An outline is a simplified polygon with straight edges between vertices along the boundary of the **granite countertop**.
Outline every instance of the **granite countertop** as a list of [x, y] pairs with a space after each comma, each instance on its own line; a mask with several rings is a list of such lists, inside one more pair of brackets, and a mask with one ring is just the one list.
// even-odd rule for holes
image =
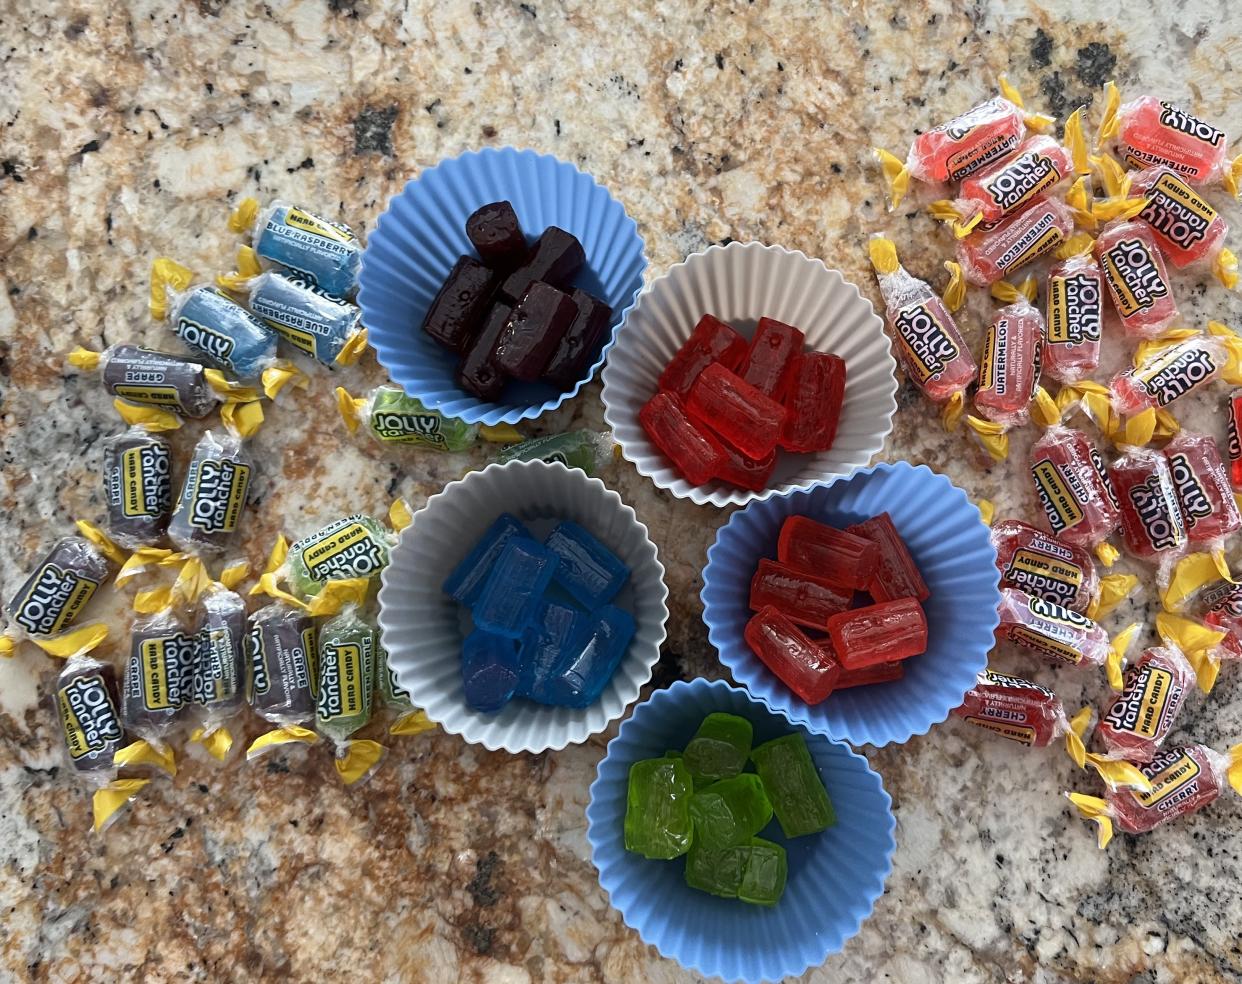
[[[1126, 94], [1152, 90], [1240, 133], [1237, 24], [1221, 5], [1197, 0], [1151, 9], [1119, 26], [1069, 16], [1080, 4], [855, 2], [847, 4], [638, 3], [307, 0], [285, 4], [135, 1], [124, 5], [60, 4], [54, 16], [0, 3], [3, 67], [0, 73], [0, 509], [0, 585], [7, 597], [47, 544], [79, 518], [100, 519], [100, 444], [119, 426], [97, 378], [64, 371], [67, 350], [129, 341], [176, 346], [145, 310], [149, 261], [165, 253], [206, 274], [228, 267], [235, 242], [223, 220], [241, 195], [295, 199], [365, 231], [405, 180], [445, 156], [479, 146], [521, 144], [576, 162], [614, 190], [646, 235], [651, 275], [716, 241], [763, 239], [820, 256], [878, 301], [863, 247], [869, 231], [889, 230], [914, 272], [941, 282], [949, 238], [913, 207], [885, 215], [871, 145], [904, 151], [912, 134], [985, 98], [1003, 69], [1033, 104], [1061, 116], [1094, 99], [1114, 75]], [[156, 784], [103, 839], [88, 833], [88, 798], [67, 769], [48, 697], [57, 665], [29, 645], [0, 667], [0, 975], [10, 979], [312, 979], [346, 975], [409, 981], [686, 981], [694, 978], [644, 945], [608, 906], [589, 860], [582, 813], [608, 734], [556, 754], [489, 753], [438, 732], [400, 740], [367, 786], [343, 790], [326, 755], [290, 752], [225, 770], [191, 757], [174, 782]], [[1120, 836], [1105, 854], [1059, 795], [1065, 788], [1098, 789], [1056, 750], [1028, 750], [951, 721], [901, 747], [866, 750], [892, 795], [898, 823], [894, 871], [870, 921], [808, 981], [1209, 981], [1242, 979], [1242, 806], [1232, 794], [1196, 816], [1145, 837]], [[392, 451], [347, 434], [334, 415], [332, 385], [364, 390], [383, 380], [373, 358], [282, 396], [254, 444], [261, 467], [244, 547], [258, 565], [277, 530], [300, 536], [345, 512], [382, 511], [395, 493], [415, 504], [494, 453], [488, 445], [460, 455]], [[603, 475], [649, 526], [669, 572], [670, 637], [651, 686], [721, 670], [699, 617], [700, 567], [723, 513], [668, 498], [621, 461]], [[931, 464], [1005, 515], [1036, 515], [1023, 463], [1031, 431], [1016, 434], [1011, 463], [992, 466], [963, 435], [947, 435], [913, 388], [902, 385], [896, 429], [883, 456]], [[1223, 747], [1242, 738], [1242, 670], [1227, 665], [1212, 698], [1191, 697], [1174, 737]], [[1189, 274], [1176, 285], [1186, 319], [1242, 322], [1242, 300]], [[526, 432], [602, 426], [598, 386]], [[1033, 670], [1071, 705], [1104, 696], [1103, 679]], [[1177, 416], [1223, 440], [1220, 388]], [[128, 615], [115, 597], [95, 605], [118, 629], [103, 652], [119, 662]], [[988, 298], [974, 290], [963, 322], [976, 349], [988, 318]], [[1156, 611], [1149, 571], [1143, 592], [1108, 624]], [[174, 438], [183, 462], [201, 429], [196, 424]], [[1005, 651], [998, 664], [1031, 673], [1030, 661]], [[1123, 362], [1121, 346], [1109, 346], [1104, 371]]]

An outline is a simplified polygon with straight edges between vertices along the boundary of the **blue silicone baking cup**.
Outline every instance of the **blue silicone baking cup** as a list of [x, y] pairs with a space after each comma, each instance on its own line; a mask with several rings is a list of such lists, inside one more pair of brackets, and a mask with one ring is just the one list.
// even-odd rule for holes
[[[647, 260], [635, 222], [603, 186], [568, 162], [527, 150], [489, 148], [442, 161], [413, 179], [390, 202], [368, 239], [363, 256], [358, 298], [370, 343], [393, 382], [426, 406], [469, 423], [499, 424], [535, 418], [574, 397], [601, 367], [620, 326], [642, 286]], [[587, 262], [573, 284], [604, 300], [614, 310], [609, 333], [592, 363], [573, 387], [563, 392], [546, 383], [509, 382], [499, 402], [483, 402], [456, 384], [458, 358], [420, 330], [426, 313], [449, 271], [461, 255], [476, 255], [465, 233], [465, 221], [479, 206], [499, 200], [510, 200], [530, 241], [553, 224], [574, 234], [584, 247]]]
[[[736, 681], [767, 705], [815, 732], [858, 745], [901, 743], [946, 719], [985, 667], [998, 621], [999, 594], [995, 552], [977, 507], [948, 478], [922, 465], [881, 463], [828, 483], [756, 501], [731, 515], [709, 550], [701, 596], [709, 638]], [[904, 677], [898, 681], [840, 690], [814, 706], [801, 701], [756, 657], [745, 641], [744, 629], [752, 614], [749, 608], [750, 583], [760, 558], [775, 559], [780, 526], [788, 516], [801, 515], [841, 528], [886, 511], [906, 543], [931, 593], [923, 604], [928, 624], [928, 651], [906, 660]]]
[[[883, 891], [895, 846], [891, 799], [866, 759], [841, 743], [807, 733], [726, 682], [697, 679], [657, 691], [637, 707], [609, 745], [590, 790], [587, 834], [600, 882], [625, 922], [663, 955], [694, 971], [730, 981], [774, 981], [819, 965], [857, 933]], [[786, 840], [775, 820], [759, 835], [786, 847], [789, 879], [778, 905], [769, 908], [716, 897], [690, 888], [684, 882], [684, 857], [671, 861], [650, 860], [625, 850], [623, 832], [629, 769], [634, 762], [685, 747], [704, 718], [715, 711], [736, 714], [753, 723], [755, 744], [801, 730], [835, 809], [836, 823], [823, 833]]]

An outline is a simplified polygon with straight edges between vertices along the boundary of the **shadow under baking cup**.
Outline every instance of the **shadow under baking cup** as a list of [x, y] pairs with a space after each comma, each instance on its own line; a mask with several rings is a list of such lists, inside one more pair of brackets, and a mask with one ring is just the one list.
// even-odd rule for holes
[[[709, 549], [701, 595], [709, 638], [736, 681], [764, 703], [813, 731], [858, 745], [900, 743], [946, 719], [985, 667], [998, 621], [999, 594], [995, 552], [976, 506], [948, 478], [924, 466], [884, 462], [832, 482], [754, 502], [731, 516]], [[749, 584], [761, 557], [775, 559], [779, 531], [785, 518], [799, 514], [839, 528], [888, 511], [931, 592], [923, 605], [929, 627], [927, 652], [905, 660], [905, 675], [901, 680], [840, 690], [814, 706], [801, 701], [751, 650], [742, 635], [749, 618]]]
[[[691, 255], [651, 282], [625, 320], [602, 376], [605, 417], [625, 457], [658, 487], [699, 504], [740, 504], [799, 487], [866, 465], [882, 448], [896, 410], [896, 366], [882, 322], [858, 288], [819, 260], [779, 246], [737, 242]], [[767, 490], [745, 490], [718, 480], [696, 487], [686, 480], [649, 438], [639, 422], [639, 410], [656, 394], [659, 377], [705, 313], [719, 317], [749, 339], [760, 317], [771, 317], [803, 330], [806, 350], [836, 354], [845, 361], [847, 372], [843, 406], [834, 444], [828, 451], [798, 454], [780, 451]]]
[[[576, 395], [600, 368], [641, 286], [647, 264], [642, 237], [622, 205], [587, 173], [552, 156], [508, 147], [473, 151], [440, 162], [413, 179], [389, 203], [367, 240], [362, 262], [358, 300], [371, 345], [394, 383], [429, 408], [470, 423], [496, 424], [538, 417]], [[465, 221], [480, 205], [503, 200], [510, 201], [529, 240], [555, 224], [578, 237], [587, 260], [573, 284], [605, 301], [613, 310], [608, 334], [577, 382], [565, 392], [543, 382], [508, 382], [498, 402], [485, 402], [460, 387], [455, 379], [459, 359], [420, 330], [427, 311], [459, 255], [476, 255], [465, 231]]]
[[[417, 513], [402, 535], [381, 578], [379, 624], [390, 665], [412, 700], [446, 731], [493, 750], [540, 752], [583, 741], [621, 716], [650, 678], [665, 636], [667, 590], [656, 548], [633, 510], [599, 480], [559, 463], [516, 461], [490, 465], [449, 484]], [[444, 581], [499, 515], [508, 512], [523, 522], [534, 536], [541, 539], [562, 519], [573, 520], [587, 529], [627, 565], [631, 577], [613, 602], [633, 615], [637, 629], [628, 649], [599, 699], [587, 708], [553, 707], [515, 698], [495, 714], [476, 711], [465, 702], [461, 671], [461, 646], [470, 624], [468, 612], [441, 591]]]
[[725, 712], [742, 716], [753, 724], [755, 745], [800, 729], [744, 692], [723, 682], [698, 679], [657, 691], [637, 707], [610, 744], [589, 792], [588, 839], [601, 884], [626, 923], [663, 955], [701, 974], [748, 982], [782, 979], [821, 963], [856, 934], [884, 889], [895, 845], [891, 799], [864, 757], [825, 737], [804, 733], [812, 759], [833, 804], [836, 824], [821, 833], [785, 840], [775, 819], [760, 835], [786, 847], [789, 874], [784, 895], [773, 908], [716, 897], [688, 887], [684, 880], [685, 857], [669, 861], [651, 860], [625, 850], [623, 832], [629, 769], [634, 762], [684, 748], [708, 713]]

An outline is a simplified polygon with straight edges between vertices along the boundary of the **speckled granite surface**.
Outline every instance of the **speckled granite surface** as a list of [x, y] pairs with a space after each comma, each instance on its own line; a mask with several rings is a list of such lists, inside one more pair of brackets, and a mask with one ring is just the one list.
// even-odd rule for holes
[[[936, 277], [948, 240], [914, 211], [884, 216], [867, 149], [875, 142], [903, 152], [910, 135], [983, 98], [1002, 69], [1036, 102], [1063, 116], [1114, 74], [1128, 90], [1153, 89], [1238, 132], [1239, 18], [1228, 7], [1206, 2], [1168, 4], [1118, 28], [1067, 14], [1076, 4], [854, 2], [830, 14], [818, 4], [509, 2], [320, 0], [264, 5], [232, 1], [28, 4], [0, 0], [0, 444], [0, 585], [8, 594], [45, 544], [78, 517], [99, 518], [99, 444], [117, 425], [97, 380], [63, 372], [62, 354], [74, 344], [171, 343], [145, 313], [148, 262], [166, 252], [205, 272], [225, 266], [233, 245], [223, 219], [241, 194], [294, 198], [366, 229], [405, 179], [444, 156], [481, 145], [524, 144], [578, 162], [615, 190], [647, 237], [652, 274], [713, 241], [756, 238], [818, 254], [877, 299], [861, 244], [874, 227], [891, 231], [916, 273]], [[692, 977], [644, 946], [608, 907], [588, 858], [583, 819], [587, 787], [607, 736], [555, 755], [495, 755], [440, 734], [400, 740], [375, 780], [357, 792], [342, 791], [324, 754], [293, 755], [223, 772], [197, 759], [152, 793], [101, 842], [87, 835], [88, 801], [65, 769], [47, 697], [56, 667], [27, 646], [0, 673], [0, 977], [43, 980], [383, 979], [421, 981], [683, 981]], [[1094, 788], [1057, 754], [1025, 750], [950, 722], [905, 746], [869, 753], [894, 797], [899, 845], [888, 890], [860, 934], [808, 981], [1209, 981], [1242, 979], [1242, 808], [1234, 796], [1172, 829], [1117, 841], [1105, 855], [1058, 795], [1066, 787]], [[346, 511], [381, 510], [395, 492], [420, 501], [489, 454], [384, 453], [338, 426], [325, 373], [282, 400], [254, 445], [263, 468], [245, 539], [256, 562], [277, 529], [299, 535]], [[720, 671], [699, 620], [698, 571], [721, 514], [663, 498], [622, 462], [605, 475], [648, 523], [670, 573], [670, 640], [653, 682]], [[1030, 435], [1017, 436], [1011, 466], [986, 466], [961, 436], [948, 437], [908, 387], [887, 456], [931, 463], [1008, 514], [1036, 508], [1020, 464]], [[1177, 734], [1221, 747], [1242, 737], [1239, 670], [1228, 666], [1212, 699], [1191, 698]], [[1239, 324], [1242, 302], [1187, 276], [1177, 292], [1191, 323], [1213, 315]], [[597, 387], [537, 430], [601, 424]], [[1067, 704], [1104, 694], [1101, 679], [1059, 677]], [[1182, 417], [1221, 438], [1224, 423], [1204, 401]], [[989, 302], [974, 295], [964, 322], [978, 346]], [[358, 389], [381, 381], [371, 359], [338, 377]], [[120, 601], [96, 607], [123, 629]], [[1030, 670], [1027, 660], [1004, 652], [998, 664]], [[183, 460], [199, 429], [176, 437]]]

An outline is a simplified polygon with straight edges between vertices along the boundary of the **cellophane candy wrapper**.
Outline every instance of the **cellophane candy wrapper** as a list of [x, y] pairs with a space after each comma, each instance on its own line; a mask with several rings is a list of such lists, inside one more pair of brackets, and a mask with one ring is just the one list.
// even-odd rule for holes
[[316, 710], [316, 728], [336, 749], [335, 766], [343, 782], [352, 785], [369, 777], [378, 766], [386, 750], [376, 742], [351, 738], [371, 719], [377, 656], [375, 630], [354, 604], [346, 604], [340, 612], [323, 623], [319, 630], [318, 695]]
[[1109, 757], [1139, 763], [1151, 761], [1172, 729], [1185, 698], [1196, 681], [1195, 671], [1182, 653], [1171, 647], [1154, 647], [1146, 650], [1125, 671], [1123, 689], [1111, 700], [1096, 729], [1096, 734], [1105, 746]]
[[1081, 432], [1062, 425], [1049, 427], [1031, 449], [1031, 472], [1037, 494], [1052, 532], [1068, 544], [1090, 549], [1099, 548], [1117, 528], [1119, 521], [1119, 504], [1104, 469], [1103, 461], [1094, 445]]
[[237, 271], [215, 278], [219, 287], [244, 297], [249, 311], [297, 350], [328, 367], [354, 364], [366, 348], [366, 331], [361, 325], [361, 311], [356, 305], [324, 291], [303, 275], [293, 270], [262, 270], [256, 255], [251, 247], [242, 247], [237, 254]]
[[889, 190], [890, 208], [896, 208], [905, 196], [911, 178], [926, 184], [958, 182], [1011, 155], [1018, 149], [1029, 128], [1042, 131], [1051, 125], [1052, 120], [1046, 116], [1026, 113], [1022, 98], [1002, 77], [1000, 81], [1001, 94], [915, 137], [904, 162], [887, 152], [877, 149], [876, 154], [883, 167]]
[[101, 833], [109, 827], [149, 780], [138, 778], [118, 779], [114, 756], [124, 743], [125, 731], [121, 718], [115, 672], [109, 663], [84, 653], [70, 657], [58, 675], [53, 700], [55, 714], [60, 723], [65, 752], [75, 777], [91, 790], [95, 833]]
[[1056, 249], [1073, 234], [1075, 226], [1075, 211], [1061, 199], [1046, 196], [1038, 199], [1031, 205], [988, 229], [978, 229], [957, 243], [957, 258], [967, 282], [977, 286], [986, 287], [1012, 274], [1027, 264]]
[[1231, 383], [1242, 381], [1238, 367], [1239, 355], [1242, 351], [1242, 341], [1226, 325], [1210, 321], [1207, 332], [1184, 329], [1175, 329], [1136, 349], [1133, 368], [1118, 373], [1109, 384], [1113, 406], [1120, 415], [1134, 415], [1148, 408], [1162, 409], [1189, 393], [1196, 391], [1223, 377]]
[[1128, 447], [1108, 469], [1109, 482], [1116, 493], [1120, 508], [1120, 524], [1124, 542], [1130, 555], [1150, 563], [1171, 564], [1187, 549], [1189, 540], [1179, 500], [1168, 461], [1161, 452], [1146, 448]]
[[1064, 144], [1051, 135], [1036, 135], [1025, 140], [1012, 155], [962, 180], [955, 197], [934, 202], [931, 207], [932, 216], [950, 223], [959, 239], [977, 226], [990, 226], [1023, 209], [1041, 195], [1054, 192], [1066, 185], [1072, 176], [1089, 174], [1091, 170], [1081, 124], [1081, 110], [1077, 110], [1066, 120]]
[[886, 307], [886, 317], [894, 336], [898, 356], [907, 374], [927, 397], [937, 404], [963, 403], [965, 390], [975, 378], [977, 368], [968, 348], [946, 304], [926, 282], [912, 276], [900, 265], [894, 244], [882, 236], [873, 236], [870, 242], [871, 260]]
[[362, 246], [350, 228], [317, 215], [309, 210], [281, 200], [274, 200], [263, 208], [255, 198], [243, 198], [229, 218], [228, 229], [248, 238], [256, 254], [266, 260], [299, 273], [320, 289], [338, 298], [349, 298], [355, 291], [361, 266]]
[[1144, 169], [1159, 166], [1169, 167], [1195, 186], [1220, 184], [1237, 197], [1242, 169], [1242, 158], [1227, 158], [1229, 141], [1224, 131], [1173, 104], [1150, 95], [1143, 95], [1123, 104], [1117, 86], [1111, 82], [1106, 87], [1105, 109], [1097, 141], [1102, 146], [1113, 144], [1119, 156], [1130, 167]]
[[1189, 541], [1200, 549], [1211, 551], [1223, 549], [1225, 538], [1242, 529], [1242, 515], [1232, 490], [1216, 441], [1209, 436], [1182, 431], [1162, 449], [1168, 462], [1175, 492], [1179, 502]]
[[158, 544], [164, 539], [172, 510], [172, 451], [168, 440], [137, 425], [107, 439], [103, 445], [102, 482], [107, 510], [107, 533], [113, 541], [130, 550]]
[[497, 462], [542, 460], [551, 463], [559, 462], [571, 468], [579, 468], [588, 475], [594, 475], [615, 458], [617, 447], [610, 434], [583, 429], [538, 437], [505, 447], [497, 455]]
[[206, 364], [188, 356], [165, 353], [133, 345], [111, 345], [99, 352], [77, 347], [68, 357], [69, 364], [84, 371], [99, 371], [106, 390], [125, 404], [167, 410], [180, 416], [197, 419], [205, 416], [218, 406], [224, 399], [211, 384]]
[[1128, 185], [1124, 193], [1147, 201], [1135, 218], [1148, 226], [1166, 259], [1178, 269], [1201, 263], [1210, 266], [1214, 276], [1226, 288], [1233, 289], [1238, 284], [1238, 259], [1225, 243], [1230, 228], [1217, 209], [1177, 172], [1165, 165], [1126, 175]]
[[457, 418], [450, 418], [428, 408], [396, 387], [381, 385], [363, 397], [353, 397], [343, 387], [336, 390], [339, 411], [348, 429], [354, 433], [361, 425], [371, 437], [382, 444], [403, 444], [440, 451], [453, 452], [465, 450], [474, 445], [479, 435], [479, 425], [465, 423]]
[[1050, 268], [1047, 277], [1045, 332], [1042, 350], [1042, 372], [1062, 383], [1074, 383], [1091, 375], [1099, 366], [1104, 304], [1102, 273], [1093, 253], [1095, 240], [1084, 233], [1076, 233], [1056, 250], [1059, 261]]
[[238, 594], [217, 582], [212, 582], [197, 601], [199, 623], [198, 634], [199, 649], [193, 676], [193, 702], [189, 712], [196, 725], [191, 734], [191, 741], [202, 744], [213, 757], [222, 762], [229, 758], [233, 745], [233, 738], [228, 725], [240, 712], [245, 703], [245, 692], [248, 669], [245, 648], [247, 617], [245, 602]]
[[1141, 339], [1158, 337], [1179, 318], [1179, 312], [1163, 255], [1154, 235], [1146, 223], [1131, 219], [1108, 225], [1096, 238], [1095, 253], [1116, 312], [1128, 336]]
[[1099, 848], [1104, 849], [1111, 840], [1115, 829], [1134, 834], [1148, 832], [1164, 824], [1195, 813], [1216, 801], [1228, 787], [1242, 795], [1242, 745], [1235, 745], [1223, 754], [1200, 743], [1161, 751], [1137, 768], [1150, 783], [1150, 790], [1108, 790], [1103, 798], [1074, 793], [1066, 794], [1082, 818], [1096, 822]]
[[130, 649], [124, 675], [121, 710], [124, 727], [137, 740], [116, 753], [117, 765], [151, 765], [175, 776], [175, 758], [169, 743], [174, 735], [183, 730], [193, 698], [200, 642], [197, 633], [169, 606], [135, 620], [131, 632]]
[[999, 610], [1000, 620], [997, 635], [1055, 665], [1079, 668], [1093, 667], [1105, 669], [1113, 689], [1120, 690], [1122, 683], [1122, 666], [1126, 649], [1137, 630], [1137, 625], [1127, 627], [1114, 641], [1102, 626], [1086, 616], [1059, 605], [1012, 588], [1003, 588]]
[[168, 528], [168, 536], [178, 548], [192, 554], [217, 555], [224, 552], [233, 542], [249, 499], [254, 462], [239, 436], [225, 432], [207, 431], [196, 446]]

